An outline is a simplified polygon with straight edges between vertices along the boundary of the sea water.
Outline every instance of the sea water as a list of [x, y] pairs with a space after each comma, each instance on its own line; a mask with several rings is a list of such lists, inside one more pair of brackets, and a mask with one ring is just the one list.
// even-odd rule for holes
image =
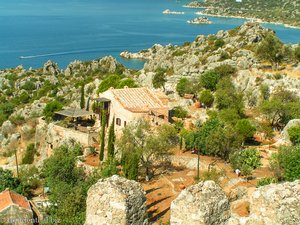
[[[26, 68], [31, 67], [35, 68], [42, 67], [45, 62], [50, 59], [58, 63], [60, 68], [64, 68], [73, 60], [90, 60], [102, 57], [106, 55], [111, 55], [130, 68], [141, 68], [145, 62], [137, 60], [124, 60], [119, 57], [120, 52], [126, 50], [134, 52], [151, 47], [154, 43], [179, 45], [187, 41], [193, 41], [198, 34], [213, 34], [220, 30], [232, 29], [244, 23], [244, 19], [209, 17], [213, 24], [195, 25], [188, 24], [185, 22], [198, 16], [193, 13], [200, 10], [181, 7], [189, 1], [155, 0], [37, 0], [2, 0], [0, 7], [0, 68], [16, 67], [21, 64]], [[279, 25], [263, 24], [264, 26], [274, 30], [284, 43], [300, 43], [300, 29], [287, 28]], [[185, 15], [166, 15], [161, 12], [166, 9], [174, 11], [184, 11]]]

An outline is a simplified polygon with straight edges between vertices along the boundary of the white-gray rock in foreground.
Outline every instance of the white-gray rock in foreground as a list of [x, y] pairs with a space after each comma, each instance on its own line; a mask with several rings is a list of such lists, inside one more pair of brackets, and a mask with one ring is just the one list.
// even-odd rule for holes
[[171, 203], [171, 216], [170, 221], [172, 225], [219, 225], [224, 224], [230, 215], [230, 209], [229, 202], [225, 194], [221, 188], [213, 181], [204, 181], [206, 182], [201, 182], [188, 188], [181, 192], [177, 198]]
[[86, 218], [85, 225], [144, 225], [148, 224], [146, 208], [145, 202], [146, 198], [143, 190], [141, 185], [137, 182], [130, 180], [115, 175], [109, 178], [99, 180], [96, 184], [91, 187], [88, 192]]
[[250, 215], [247, 217], [239, 217], [236, 215], [232, 215], [232, 217], [227, 221], [226, 225], [296, 225], [300, 224], [300, 180], [297, 181], [278, 184], [273, 184], [261, 187], [257, 189], [252, 194], [250, 198]]

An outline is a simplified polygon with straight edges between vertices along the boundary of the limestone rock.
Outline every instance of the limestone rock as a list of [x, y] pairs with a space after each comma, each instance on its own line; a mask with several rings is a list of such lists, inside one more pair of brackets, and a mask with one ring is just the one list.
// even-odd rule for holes
[[130, 180], [115, 175], [109, 178], [99, 180], [96, 184], [91, 187], [88, 192], [87, 203], [87, 208], [85, 225], [145, 225], [149, 223], [146, 217], [145, 194], [141, 186], [138, 182]]
[[54, 62], [50, 60], [48, 60], [44, 65], [43, 69], [43, 73], [46, 74], [56, 75], [59, 74], [60, 71], [58, 67], [57, 63]]
[[282, 224], [289, 225], [293, 225], [299, 223], [300, 219], [300, 180], [293, 182], [288, 182], [280, 184], [273, 184], [261, 187], [256, 190], [252, 195], [251, 200], [251, 206], [250, 211], [253, 217], [259, 218], [265, 223], [263, 224], [274, 225]]
[[6, 136], [10, 134], [14, 131], [14, 127], [12, 123], [10, 123], [12, 122], [8, 120], [3, 123], [0, 132], [1, 130], [0, 134], [1, 133], [5, 136]]
[[182, 191], [179, 195], [171, 204], [171, 216], [170, 221], [172, 225], [219, 225], [224, 224], [229, 217], [229, 202], [225, 194], [221, 188], [213, 181], [205, 181], [192, 186]]
[[300, 119], [292, 119], [294, 120], [290, 120], [287, 125], [286, 125], [282, 131], [280, 136], [281, 136], [279, 140], [274, 144], [278, 146], [282, 145], [286, 145], [288, 146], [292, 145], [288, 132], [288, 128], [289, 129], [296, 126], [300, 126]]
[[[231, 204], [232, 212], [231, 216], [225, 225], [294, 225], [299, 224], [300, 218], [300, 179], [298, 181], [267, 185], [256, 189], [248, 200], [246, 199], [237, 200]], [[242, 206], [247, 206], [249, 200], [250, 210], [250, 216], [238, 215], [236, 212], [237, 208]], [[237, 211], [240, 213], [242, 212], [241, 208]], [[248, 208], [244, 207], [244, 211]]]

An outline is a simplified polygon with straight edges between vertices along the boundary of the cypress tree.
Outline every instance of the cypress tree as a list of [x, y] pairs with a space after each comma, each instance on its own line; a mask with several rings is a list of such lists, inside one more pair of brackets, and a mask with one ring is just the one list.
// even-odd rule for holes
[[104, 153], [105, 141], [105, 135], [106, 119], [106, 114], [105, 110], [102, 110], [101, 124], [101, 128], [100, 143], [100, 153], [99, 155], [100, 161], [103, 161], [104, 157]]
[[114, 123], [115, 119], [113, 118], [112, 124], [111, 124], [109, 129], [108, 144], [108, 156], [109, 158], [113, 158], [114, 156], [114, 148], [115, 138]]
[[85, 90], [84, 92], [84, 85], [82, 85], [81, 88], [81, 93], [80, 108], [83, 109], [84, 109], [85, 105], [85, 101], [84, 94]]

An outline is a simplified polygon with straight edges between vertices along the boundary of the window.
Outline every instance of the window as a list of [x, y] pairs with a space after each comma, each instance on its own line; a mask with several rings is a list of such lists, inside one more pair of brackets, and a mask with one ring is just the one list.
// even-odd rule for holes
[[127, 124], [125, 120], [124, 122], [124, 126], [125, 128]]
[[116, 125], [121, 126], [121, 119], [120, 118], [116, 118]]

